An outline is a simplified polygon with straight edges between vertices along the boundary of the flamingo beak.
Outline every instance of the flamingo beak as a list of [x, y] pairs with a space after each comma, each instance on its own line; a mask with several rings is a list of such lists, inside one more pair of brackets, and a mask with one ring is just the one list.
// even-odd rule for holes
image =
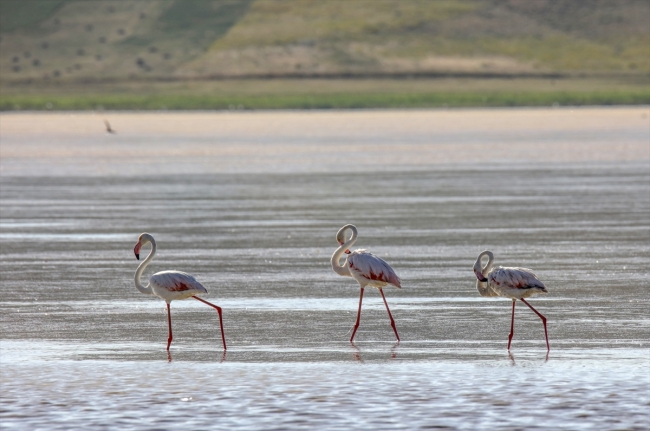
[[478, 280], [483, 283], [488, 282], [488, 279], [481, 273], [477, 271], [475, 271], [475, 275], [476, 275]]
[[345, 249], [345, 254], [350, 254], [351, 253], [349, 249], [347, 249], [346, 251]]
[[139, 256], [141, 247], [142, 246], [140, 242], [139, 242], [135, 245], [134, 249], [134, 253], [136, 257], [137, 260], [139, 260]]

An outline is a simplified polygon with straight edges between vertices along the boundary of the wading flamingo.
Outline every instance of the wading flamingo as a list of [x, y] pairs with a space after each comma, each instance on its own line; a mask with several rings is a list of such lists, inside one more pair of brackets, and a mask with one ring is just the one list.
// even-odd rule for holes
[[[349, 249], [355, 242], [357, 238], [357, 228], [351, 224], [347, 224], [338, 231], [336, 238], [340, 246], [333, 254], [331, 260], [332, 268], [337, 274], [354, 278], [360, 284], [360, 293], [358, 313], [355, 325], [350, 340], [352, 342], [359, 326], [364, 289], [366, 286], [378, 288], [385, 304], [392, 327], [399, 342], [400, 340], [396, 327], [385, 297], [382, 288], [389, 284], [401, 289], [401, 281], [394, 271], [385, 261], [365, 250], [356, 250], [351, 252]], [[344, 264], [340, 266], [340, 260], [344, 253], [348, 255]], [[352, 233], [350, 238], [346, 243], [345, 236], [349, 229]]]
[[[514, 267], [492, 267], [494, 258], [493, 252], [488, 251], [483, 251], [478, 257], [473, 269], [477, 279], [477, 289], [481, 296], [491, 297], [498, 296], [512, 298], [512, 311], [511, 328], [508, 340], [508, 351], [509, 351], [514, 332], [514, 317], [516, 300], [519, 299], [541, 318], [544, 326], [547, 350], [550, 351], [547, 331], [546, 318], [528, 303], [524, 298], [537, 294], [546, 294], [548, 292], [545, 286], [530, 269]], [[489, 257], [486, 265], [482, 267], [482, 258], [485, 256]]]
[[145, 260], [140, 263], [135, 273], [135, 286], [142, 293], [155, 295], [166, 301], [167, 305], [169, 333], [167, 347], [168, 352], [172, 339], [172, 330], [170, 304], [172, 300], [179, 300], [186, 299], [191, 297], [216, 309], [218, 313], [219, 317], [224, 352], [226, 349], [226, 344], [222, 320], [222, 308], [194, 295], [207, 293], [207, 291], [192, 275], [178, 271], [164, 271], [156, 273], [150, 277], [148, 286], [143, 286], [139, 280], [144, 270], [153, 258], [157, 249], [155, 240], [149, 233], [142, 233], [139, 237], [134, 249], [134, 253], [138, 261], [141, 248], [147, 244], [151, 244], [151, 251]]

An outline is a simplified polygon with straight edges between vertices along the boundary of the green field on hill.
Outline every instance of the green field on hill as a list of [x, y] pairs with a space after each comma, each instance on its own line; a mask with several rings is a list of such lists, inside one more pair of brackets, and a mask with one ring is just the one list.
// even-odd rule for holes
[[129, 110], [150, 109], [157, 110], [176, 109], [313, 109], [467, 107], [619, 105], [650, 104], [650, 87], [624, 81], [589, 79], [484, 79], [446, 78], [401, 80], [389, 79], [309, 79], [229, 80], [177, 82], [145, 82], [93, 85], [87, 89], [75, 84], [33, 88], [25, 87], [18, 91], [3, 95], [0, 99], [0, 110], [98, 110], [125, 109]]
[[0, 5], [0, 109], [218, 109], [329, 108], [623, 104], [650, 104], [650, 2], [643, 0], [550, 0], [546, 1], [486, 0], [191, 0], [1, 0]]

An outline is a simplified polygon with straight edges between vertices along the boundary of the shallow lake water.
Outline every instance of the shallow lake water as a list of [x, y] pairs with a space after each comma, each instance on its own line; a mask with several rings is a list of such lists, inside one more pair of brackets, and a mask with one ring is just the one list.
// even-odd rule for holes
[[[643, 430], [650, 428], [650, 108], [618, 108], [317, 112], [0, 114], [0, 264], [2, 269], [0, 308], [0, 428], [38, 430], [97, 429], [439, 429], [462, 430], [490, 429]], [[144, 230], [156, 236], [159, 251], [143, 277], [168, 268], [190, 272], [210, 291], [204, 298], [223, 307], [228, 353], [222, 352], [217, 313], [195, 300], [171, 302], [175, 337], [168, 355], [166, 303], [135, 290], [133, 245]], [[352, 222], [360, 229], [356, 248], [366, 248], [387, 260], [402, 279], [402, 289], [384, 289], [402, 341], [397, 344], [380, 295], [375, 289], [366, 289], [360, 326], [353, 345], [348, 341], [357, 310], [359, 289], [354, 279], [337, 276], [329, 267], [338, 228]], [[547, 318], [551, 349], [547, 356], [542, 323], [522, 302], [517, 305], [512, 351], [506, 351], [511, 300], [479, 297], [471, 265], [485, 248], [494, 252], [496, 265], [531, 267], [548, 288], [550, 294], [529, 300]], [[109, 119], [117, 135], [104, 133], [103, 118]]]

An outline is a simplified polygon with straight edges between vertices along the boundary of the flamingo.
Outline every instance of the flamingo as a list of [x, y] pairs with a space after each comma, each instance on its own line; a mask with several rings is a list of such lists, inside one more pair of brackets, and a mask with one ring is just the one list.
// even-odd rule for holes
[[170, 306], [171, 301], [176, 299], [180, 300], [190, 298], [200, 301], [216, 309], [218, 313], [219, 318], [224, 352], [226, 349], [226, 344], [223, 327], [222, 318], [222, 308], [200, 298], [195, 295], [207, 293], [205, 287], [198, 282], [192, 275], [178, 271], [162, 271], [150, 276], [149, 283], [146, 287], [141, 284], [140, 278], [144, 270], [153, 258], [157, 249], [155, 240], [152, 235], [143, 232], [139, 237], [134, 249], [135, 257], [139, 260], [140, 251], [143, 246], [147, 244], [151, 244], [151, 251], [145, 260], [140, 263], [135, 273], [135, 286], [141, 293], [148, 294], [153, 294], [166, 301], [167, 305], [169, 334], [167, 345], [167, 352], [172, 341], [172, 328]]
[[[359, 326], [364, 288], [368, 286], [378, 288], [385, 304], [392, 327], [399, 343], [400, 339], [395, 324], [382, 289], [388, 284], [401, 289], [401, 281], [393, 269], [382, 259], [365, 250], [359, 249], [352, 252], [348, 249], [356, 242], [358, 233], [357, 228], [351, 224], [347, 224], [340, 229], [337, 233], [336, 238], [340, 246], [333, 254], [331, 260], [332, 269], [338, 274], [342, 276], [352, 277], [359, 283], [360, 291], [358, 314], [350, 340], [351, 344]], [[344, 264], [340, 266], [340, 260], [344, 253], [348, 255]], [[352, 233], [350, 238], [346, 243], [345, 236], [349, 229]]]
[[[537, 294], [546, 294], [548, 292], [545, 286], [530, 269], [514, 267], [492, 267], [494, 258], [493, 252], [488, 251], [483, 251], [478, 257], [474, 265], [473, 269], [477, 279], [477, 289], [481, 296], [490, 297], [498, 296], [512, 298], [512, 311], [511, 328], [508, 340], [508, 351], [509, 351], [514, 332], [514, 317], [516, 300], [519, 299], [531, 309], [543, 322], [547, 347], [547, 351], [550, 351], [547, 330], [547, 319], [533, 307], [524, 299]], [[486, 265], [482, 267], [482, 258], [485, 256], [489, 257]]]

